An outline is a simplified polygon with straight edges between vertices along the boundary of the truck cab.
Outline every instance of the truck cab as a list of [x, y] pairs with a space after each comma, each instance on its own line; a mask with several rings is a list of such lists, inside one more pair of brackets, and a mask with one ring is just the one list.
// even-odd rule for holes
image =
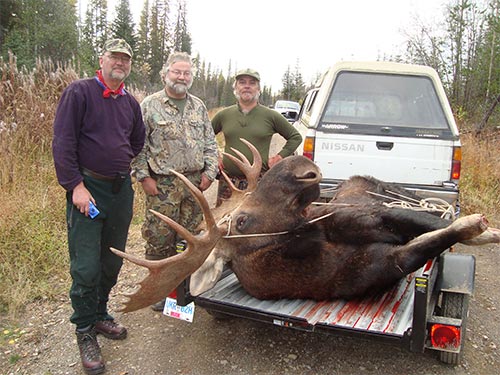
[[439, 198], [458, 208], [459, 183], [461, 162], [461, 147], [458, 129], [439, 76], [434, 69], [424, 66], [386, 62], [341, 62], [330, 68], [306, 95], [296, 125], [304, 140], [297, 151], [315, 162], [323, 172], [322, 195], [327, 200], [338, 184], [353, 175], [370, 175], [385, 181], [399, 184], [413, 191], [423, 198], [432, 197]]

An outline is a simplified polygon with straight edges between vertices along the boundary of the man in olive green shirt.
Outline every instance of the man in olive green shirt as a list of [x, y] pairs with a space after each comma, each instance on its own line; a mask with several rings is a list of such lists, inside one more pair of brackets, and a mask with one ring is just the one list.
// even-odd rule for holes
[[[217, 113], [212, 120], [212, 124], [215, 134], [223, 132], [225, 140], [225, 153], [236, 155], [230, 148], [238, 150], [246, 156], [250, 162], [254, 162], [251, 152], [246, 145], [241, 142], [240, 138], [244, 138], [255, 146], [261, 155], [263, 162], [262, 174], [284, 158], [293, 154], [302, 141], [301, 135], [281, 114], [262, 105], [258, 101], [260, 94], [260, 74], [252, 69], [243, 69], [236, 74], [233, 86], [235, 95], [238, 101], [235, 105], [229, 107]], [[226, 172], [238, 188], [245, 189], [247, 185], [243, 173], [225, 156], [219, 163], [219, 167]], [[286, 143], [276, 155], [269, 156], [271, 139], [276, 132], [286, 139]], [[222, 178], [219, 182], [217, 205], [221, 204], [223, 199], [231, 197], [231, 191]]]

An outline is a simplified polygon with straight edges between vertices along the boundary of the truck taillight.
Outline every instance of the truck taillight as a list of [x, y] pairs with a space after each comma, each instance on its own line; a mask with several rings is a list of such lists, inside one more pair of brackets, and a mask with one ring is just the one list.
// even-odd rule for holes
[[461, 147], [457, 146], [459, 147], [453, 147], [453, 156], [452, 161], [451, 176], [451, 180], [459, 180], [460, 176], [461, 168], [461, 162], [462, 158]]
[[460, 347], [461, 339], [461, 331], [459, 327], [447, 325], [439, 324], [433, 324], [431, 327], [431, 332], [430, 337], [432, 346], [436, 348], [447, 349], [457, 349]]
[[304, 156], [309, 159], [312, 160], [314, 159], [314, 143], [315, 139], [314, 137], [306, 136], [305, 140], [304, 141], [303, 152], [303, 156]]

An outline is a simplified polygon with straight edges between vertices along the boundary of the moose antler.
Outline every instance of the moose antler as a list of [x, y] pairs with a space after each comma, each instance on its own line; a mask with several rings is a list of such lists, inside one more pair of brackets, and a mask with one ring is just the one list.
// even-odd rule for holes
[[[246, 177], [248, 184], [247, 191], [253, 191], [256, 189], [258, 181], [262, 167], [262, 158], [258, 150], [248, 141], [246, 139], [240, 138], [241, 141], [248, 146], [253, 156], [253, 164], [251, 164], [245, 156], [238, 150], [234, 148], [230, 148], [239, 156], [239, 159], [233, 155], [226, 153], [222, 153], [227, 157], [241, 170]], [[222, 172], [223, 176], [233, 191], [242, 191], [236, 188], [227, 175], [223, 170]]]
[[[240, 159], [230, 154], [224, 153], [244, 174], [248, 182], [248, 187], [245, 191], [236, 188], [228, 176], [222, 170], [222, 173], [232, 192], [231, 198], [222, 201], [221, 205], [213, 209], [212, 213], [217, 221], [226, 217], [242, 202], [246, 193], [252, 192], [256, 189], [262, 166], [262, 157], [256, 148], [247, 140], [240, 138], [241, 141], [248, 146], [253, 156], [253, 164], [240, 152], [232, 147], [232, 149]], [[198, 295], [214, 286], [220, 278], [224, 265], [227, 261], [226, 253], [226, 249], [223, 241], [218, 243], [218, 247], [215, 248], [207, 258], [202, 266], [190, 276], [190, 291], [192, 295]]]
[[231, 197], [228, 199], [222, 199], [222, 204], [214, 209], [213, 213], [216, 219], [224, 217], [229, 212], [239, 205], [245, 194], [245, 193], [252, 192], [256, 189], [262, 167], [262, 158], [258, 150], [248, 141], [246, 139], [240, 138], [241, 141], [248, 146], [253, 156], [253, 163], [251, 164], [244, 154], [234, 148], [230, 148], [238, 155], [239, 159], [233, 155], [223, 152], [223, 154], [231, 160], [243, 173], [247, 179], [248, 185], [246, 190], [241, 190], [235, 186], [227, 174], [223, 171], [220, 172], [223, 176], [229, 187], [232, 191]]
[[179, 284], [202, 265], [222, 235], [216, 224], [214, 217], [211, 212], [207, 201], [200, 190], [196, 187], [183, 175], [170, 170], [185, 183], [202, 208], [206, 224], [206, 229], [202, 234], [195, 236], [186, 229], [168, 217], [153, 210], [151, 212], [172, 227], [181, 237], [185, 239], [188, 245], [184, 252], [160, 261], [154, 261], [142, 259], [113, 248], [110, 249], [115, 254], [149, 270], [148, 276], [140, 282], [140, 287], [135, 293], [127, 295], [129, 299], [120, 311], [127, 312], [139, 310], [167, 297]]

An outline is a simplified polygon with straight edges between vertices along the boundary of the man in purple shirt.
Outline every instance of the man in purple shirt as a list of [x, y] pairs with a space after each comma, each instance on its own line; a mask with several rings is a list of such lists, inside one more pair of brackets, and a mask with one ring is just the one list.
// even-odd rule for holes
[[74, 312], [69, 320], [76, 325], [77, 341], [84, 370], [89, 374], [99, 374], [106, 370], [96, 337], [97, 332], [111, 339], [124, 339], [127, 334], [126, 328], [118, 324], [108, 312], [107, 305], [110, 290], [116, 283], [123, 260], [108, 249], [113, 247], [124, 251], [133, 209], [133, 191], [130, 178], [130, 162], [142, 149], [145, 139], [145, 129], [139, 104], [124, 88], [124, 81], [131, 71], [132, 49], [123, 39], [112, 39], [105, 43], [99, 60], [100, 68], [94, 78], [75, 81], [64, 90], [57, 109], [54, 123], [53, 154], [58, 183], [66, 190], [68, 241], [72, 282], [70, 296]]

